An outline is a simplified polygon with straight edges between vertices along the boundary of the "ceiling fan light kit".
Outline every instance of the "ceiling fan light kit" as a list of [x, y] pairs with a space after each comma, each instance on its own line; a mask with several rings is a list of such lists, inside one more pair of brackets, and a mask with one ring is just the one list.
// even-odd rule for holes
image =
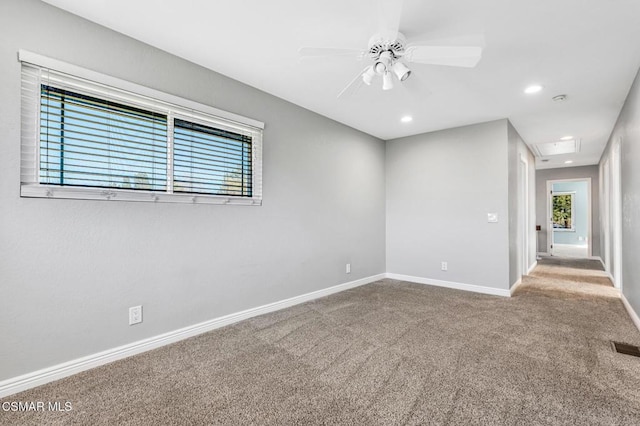
[[396, 33], [396, 38], [392, 40], [385, 39], [382, 35], [375, 35], [370, 38], [367, 54], [374, 62], [373, 66], [365, 70], [362, 74], [362, 79], [365, 84], [370, 85], [375, 75], [381, 75], [383, 81], [382, 90], [389, 90], [393, 88], [392, 72], [400, 82], [404, 81], [411, 75], [411, 70], [403, 63], [399, 59], [404, 55], [405, 41], [404, 36], [400, 33]]
[[392, 77], [390, 72], [386, 71], [385, 71], [383, 75], [383, 84], [382, 89], [385, 90], [389, 90], [393, 88], [393, 82]]
[[363, 82], [367, 85], [371, 85], [373, 78], [376, 74], [376, 72], [373, 66], [369, 66], [362, 75]]
[[376, 53], [372, 58], [376, 62], [365, 69], [361, 76], [363, 82], [367, 85], [371, 85], [374, 77], [377, 75], [382, 75], [383, 84], [382, 86], [383, 90], [389, 90], [393, 88], [393, 81], [392, 74], [394, 74], [398, 79], [401, 82], [407, 79], [411, 73], [411, 70], [404, 64], [398, 61], [392, 51], [387, 50], [380, 53]]
[[406, 80], [411, 74], [411, 70], [404, 64], [401, 62], [396, 62], [392, 67], [393, 72], [396, 76], [401, 82]]

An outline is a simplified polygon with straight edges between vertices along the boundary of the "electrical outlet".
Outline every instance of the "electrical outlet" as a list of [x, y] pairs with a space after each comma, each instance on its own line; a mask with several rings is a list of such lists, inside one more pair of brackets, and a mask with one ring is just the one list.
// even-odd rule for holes
[[448, 263], [446, 261], [442, 261], [441, 264], [441, 270], [443, 271], [447, 271], [448, 269]]
[[346, 265], [346, 273], [349, 274], [351, 273], [351, 265], [352, 264], [348, 263]]
[[129, 310], [129, 325], [132, 325], [137, 324], [142, 322], [142, 306], [140, 305], [138, 306], [130, 307]]

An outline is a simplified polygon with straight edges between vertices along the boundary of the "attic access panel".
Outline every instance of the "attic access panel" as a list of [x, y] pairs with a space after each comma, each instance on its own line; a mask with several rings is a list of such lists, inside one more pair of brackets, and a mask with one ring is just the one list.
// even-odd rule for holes
[[543, 143], [539, 143], [534, 146], [539, 155], [540, 156], [544, 157], [556, 155], [567, 154], [579, 152], [580, 148], [580, 142], [576, 139], [566, 141], [560, 141]]

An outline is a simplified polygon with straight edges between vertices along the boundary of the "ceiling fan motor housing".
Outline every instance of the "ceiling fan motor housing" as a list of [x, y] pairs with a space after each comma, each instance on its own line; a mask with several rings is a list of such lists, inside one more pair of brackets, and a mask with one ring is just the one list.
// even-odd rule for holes
[[406, 44], [406, 39], [404, 35], [398, 32], [395, 38], [391, 40], [379, 34], [377, 34], [370, 38], [369, 43], [368, 55], [373, 59], [377, 61], [384, 52], [390, 52], [393, 59], [397, 59], [404, 55]]

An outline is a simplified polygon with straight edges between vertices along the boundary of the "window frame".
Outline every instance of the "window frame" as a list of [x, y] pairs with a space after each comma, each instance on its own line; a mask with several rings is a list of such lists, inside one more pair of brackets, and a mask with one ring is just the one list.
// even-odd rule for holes
[[[22, 67], [21, 144], [21, 197], [158, 202], [219, 204], [262, 205], [262, 139], [264, 123], [140, 85], [29, 52], [20, 49], [17, 55]], [[101, 187], [62, 186], [40, 183], [40, 90], [41, 84], [68, 90], [167, 115], [167, 191], [154, 191]], [[197, 193], [173, 193], [173, 143], [175, 118], [186, 121], [250, 136], [252, 157], [251, 196], [220, 195]]]

